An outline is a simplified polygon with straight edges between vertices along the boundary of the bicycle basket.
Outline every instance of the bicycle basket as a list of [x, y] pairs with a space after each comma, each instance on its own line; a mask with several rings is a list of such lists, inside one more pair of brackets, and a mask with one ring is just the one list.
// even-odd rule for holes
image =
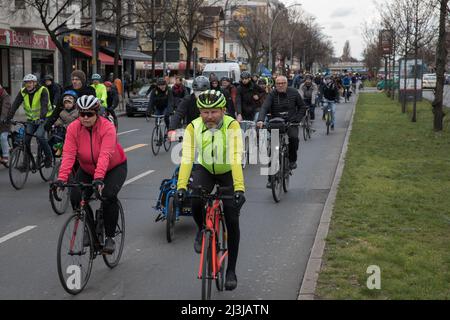
[[277, 117], [270, 120], [269, 119], [268, 129], [271, 130], [279, 130], [280, 133], [282, 133], [286, 132], [287, 128], [285, 120], [282, 118]]

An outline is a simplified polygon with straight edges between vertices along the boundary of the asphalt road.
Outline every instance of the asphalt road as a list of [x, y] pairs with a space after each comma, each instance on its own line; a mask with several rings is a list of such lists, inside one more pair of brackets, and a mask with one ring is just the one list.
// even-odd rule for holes
[[[74, 297], [64, 291], [58, 279], [56, 260], [57, 239], [61, 228], [70, 213], [58, 217], [52, 212], [48, 198], [48, 187], [37, 174], [31, 175], [24, 189], [19, 191], [14, 190], [10, 184], [7, 170], [0, 167], [0, 299], [201, 299], [201, 281], [196, 278], [200, 257], [194, 253], [193, 244], [196, 227], [191, 217], [183, 217], [176, 227], [174, 243], [166, 243], [164, 222], [155, 223], [156, 214], [153, 208], [158, 194], [161, 180], [170, 177], [175, 166], [171, 161], [170, 154], [163, 151], [156, 157], [152, 155], [149, 144], [152, 124], [147, 123], [143, 117], [130, 118], [122, 117], [119, 124], [120, 142], [124, 148], [136, 147], [128, 152], [128, 179], [153, 171], [124, 187], [119, 195], [125, 210], [126, 230], [126, 240], [123, 255], [119, 266], [113, 270], [108, 269], [101, 258], [96, 259], [89, 283], [82, 293]], [[351, 103], [337, 105], [337, 129], [326, 137], [323, 121], [316, 121], [317, 131], [310, 142], [301, 141], [298, 168], [291, 179], [290, 189], [279, 204], [274, 203], [270, 190], [265, 188], [266, 177], [259, 174], [259, 166], [253, 165], [245, 169], [245, 177], [247, 202], [242, 210], [240, 221], [241, 241], [237, 268], [238, 288], [231, 292], [213, 293], [213, 299], [283, 299], [292, 300], [297, 298], [300, 286], [319, 222], [321, 213], [333, 179], [354, 103], [354, 96]], [[11, 238], [11, 234], [26, 227], [25, 232]]]

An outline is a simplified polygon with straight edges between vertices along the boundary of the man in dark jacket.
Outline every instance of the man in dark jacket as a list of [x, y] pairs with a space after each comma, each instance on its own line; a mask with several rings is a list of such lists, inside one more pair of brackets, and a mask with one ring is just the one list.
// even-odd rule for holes
[[237, 89], [232, 83], [231, 79], [227, 77], [223, 77], [221, 80], [221, 90], [225, 97], [227, 101], [227, 105], [226, 109], [228, 115], [234, 118], [236, 118], [236, 105], [237, 93]]
[[183, 80], [181, 76], [177, 75], [175, 78], [175, 83], [172, 88], [172, 92], [174, 100], [174, 104], [175, 110], [181, 102], [185, 97], [189, 95], [187, 90], [185, 86], [184, 86], [182, 82]]
[[[71, 75], [72, 84], [64, 89], [64, 93], [66, 91], [72, 90], [76, 92], [78, 97], [82, 97], [84, 95], [90, 95], [97, 96], [94, 88], [86, 85], [86, 76], [84, 72], [80, 70], [74, 70]], [[45, 130], [49, 131], [58, 118], [63, 108], [62, 100], [55, 108], [52, 115], [48, 120], [45, 126]]]
[[182, 120], [186, 118], [186, 124], [191, 122], [200, 116], [199, 110], [196, 104], [196, 100], [200, 93], [210, 89], [210, 83], [208, 78], [204, 76], [199, 76], [194, 79], [192, 89], [193, 87], [193, 91], [191, 95], [185, 97], [180, 104], [171, 118], [168, 135], [171, 141], [175, 141], [176, 136], [176, 132], [175, 130], [181, 127]]
[[249, 72], [245, 71], [241, 73], [241, 81], [238, 89], [236, 101], [236, 105], [237, 119], [239, 122], [243, 120], [254, 121], [256, 116], [259, 111], [258, 101], [265, 93], [258, 85], [253, 83]]
[[164, 121], [167, 128], [169, 128], [170, 120], [170, 114], [173, 109], [173, 99], [172, 90], [168, 86], [166, 82], [163, 78], [159, 78], [157, 82], [157, 87], [151, 92], [148, 107], [148, 112], [151, 114], [164, 115]]
[[[288, 86], [288, 82], [286, 76], [280, 76], [276, 78], [276, 88], [268, 94], [261, 109], [258, 120], [257, 126], [262, 129], [265, 117], [269, 112], [274, 117], [281, 117], [286, 119], [292, 123], [299, 123], [306, 113], [306, 106], [299, 93], [296, 89]], [[290, 169], [293, 170], [297, 168], [297, 154], [299, 146], [299, 131], [298, 126], [293, 126], [288, 129], [289, 143], [289, 155]], [[281, 115], [287, 111], [287, 116]]]
[[55, 83], [53, 77], [50, 75], [46, 75], [43, 79], [45, 85], [49, 92], [50, 96], [50, 101], [52, 106], [56, 106], [56, 105], [60, 104], [60, 101], [62, 93], [62, 88], [59, 84]]
[[[331, 104], [332, 114], [331, 129], [334, 130], [335, 124], [335, 118], [336, 106], [335, 102], [340, 100], [339, 99], [339, 90], [338, 86], [333, 80], [330, 76], [326, 76], [322, 85], [320, 89], [323, 97], [327, 103]], [[325, 109], [324, 107], [322, 119], [325, 120]]]
[[9, 150], [8, 137], [10, 126], [6, 121], [6, 120], [11, 108], [11, 101], [9, 95], [4, 88], [0, 84], [0, 137], [1, 151], [0, 164], [7, 166], [9, 157]]

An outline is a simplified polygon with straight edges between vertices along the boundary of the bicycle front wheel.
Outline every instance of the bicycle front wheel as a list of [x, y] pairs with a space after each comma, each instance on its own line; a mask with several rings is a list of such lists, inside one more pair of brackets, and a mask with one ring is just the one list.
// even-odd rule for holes
[[30, 168], [29, 165], [29, 161], [25, 161], [26, 157], [24, 148], [20, 147], [16, 147], [11, 153], [9, 161], [9, 175], [10, 181], [12, 185], [15, 189], [19, 190], [23, 188], [27, 180]]
[[164, 142], [163, 145], [164, 143], [164, 148], [167, 153], [169, 151], [171, 146], [171, 142], [169, 138], [168, 137], [167, 133], [167, 129], [165, 129], [165, 133], [163, 138]]
[[174, 202], [174, 196], [170, 196], [168, 203], [166, 217], [166, 234], [167, 240], [170, 244], [174, 239], [174, 233], [176, 218], [176, 208]]
[[124, 245], [125, 237], [125, 224], [123, 208], [120, 201], [118, 199], [119, 213], [114, 238], [116, 245], [116, 250], [110, 255], [103, 255], [103, 259], [106, 265], [111, 269], [112, 269], [118, 265], [122, 254]]
[[81, 292], [87, 284], [91, 273], [94, 256], [94, 242], [92, 232], [90, 227], [86, 220], [86, 215], [81, 216], [77, 214], [70, 217], [64, 225], [59, 237], [57, 249], [57, 265], [59, 278], [62, 285], [66, 292], [70, 294], [75, 295]]
[[203, 235], [203, 248], [202, 253], [203, 257], [202, 274], [202, 300], [211, 300], [212, 278], [212, 270], [211, 237], [210, 232], [205, 232]]
[[224, 288], [225, 276], [225, 268], [227, 264], [228, 253], [227, 248], [227, 231], [225, 222], [223, 217], [219, 219], [218, 232], [216, 242], [217, 253], [217, 257], [219, 269], [215, 279], [217, 290], [222, 292]]
[[152, 132], [151, 145], [152, 151], [155, 156], [158, 154], [161, 146], [161, 131], [159, 127], [157, 126], [155, 126]]

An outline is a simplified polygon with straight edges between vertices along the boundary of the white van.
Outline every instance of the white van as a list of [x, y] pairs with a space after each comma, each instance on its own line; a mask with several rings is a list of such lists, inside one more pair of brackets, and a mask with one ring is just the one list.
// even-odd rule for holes
[[240, 75], [241, 73], [240, 68], [238, 63], [233, 63], [229, 62], [231, 63], [214, 63], [206, 64], [206, 65], [203, 71], [202, 75], [208, 77], [209, 79], [210, 74], [214, 73], [219, 80], [223, 77], [229, 77], [232, 81], [234, 83], [238, 83], [240, 80]]

